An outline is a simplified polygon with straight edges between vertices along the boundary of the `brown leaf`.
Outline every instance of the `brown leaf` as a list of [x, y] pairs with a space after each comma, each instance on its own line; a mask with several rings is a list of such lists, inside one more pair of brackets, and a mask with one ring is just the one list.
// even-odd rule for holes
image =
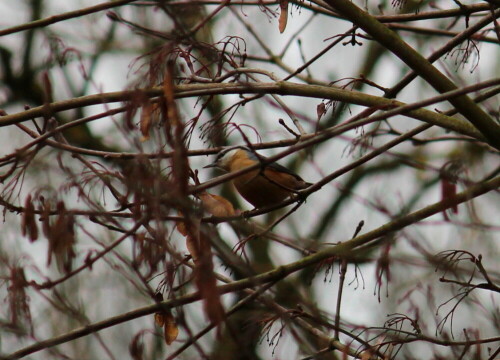
[[59, 271], [63, 272], [67, 272], [71, 271], [73, 259], [76, 255], [74, 250], [74, 246], [76, 242], [74, 228], [74, 216], [66, 211], [64, 203], [60, 201], [56, 205], [57, 218], [54, 224], [50, 224], [49, 215], [44, 221], [44, 227], [49, 243], [47, 265], [51, 264], [52, 255], [55, 257]]
[[[186, 246], [192, 257], [195, 264], [194, 272], [196, 285], [203, 300], [203, 304], [205, 315], [214, 325], [218, 326], [225, 319], [225, 312], [220, 299], [220, 295], [217, 286], [217, 281], [214, 272], [214, 268], [210, 243], [208, 238], [204, 232], [199, 219], [184, 217], [184, 221], [181, 226], [179, 221], [177, 224], [177, 229], [186, 236]], [[212, 210], [216, 209], [216, 213], [223, 211], [226, 215], [229, 202], [222, 197], [206, 193], [203, 197], [205, 201], [214, 206]], [[220, 335], [220, 328], [218, 328], [218, 335]]]
[[200, 252], [199, 246], [198, 239], [194, 237], [188, 235], [186, 238], [186, 246], [190, 255], [195, 263], [198, 261]]
[[151, 127], [156, 124], [160, 123], [161, 119], [162, 106], [160, 102], [156, 102], [152, 103], [148, 100], [142, 107], [140, 122], [140, 130], [142, 135], [141, 141], [145, 141], [149, 140]]
[[186, 145], [184, 141], [184, 125], [181, 121], [175, 97], [175, 85], [174, 81], [175, 69], [175, 62], [172, 60], [168, 60], [163, 85], [163, 91], [167, 109], [166, 114], [167, 114], [166, 131], [167, 140], [173, 149], [172, 164], [173, 185], [178, 196], [183, 197], [188, 195], [189, 177], [190, 171]]
[[[463, 165], [462, 161], [458, 160], [447, 161], [441, 168], [440, 171], [441, 188], [441, 192], [442, 200], [446, 201], [454, 198], [457, 192], [457, 183], [459, 175], [463, 170]], [[452, 213], [457, 214], [458, 212], [458, 204], [456, 204], [451, 207]], [[447, 222], [449, 219], [445, 209], [442, 214]]]
[[142, 106], [142, 109], [140, 121], [140, 129], [142, 136], [141, 141], [145, 141], [149, 139], [149, 134], [151, 126], [152, 120], [152, 105], [149, 101], [146, 104]]
[[[177, 221], [176, 223], [176, 227], [180, 234], [184, 236], [187, 236], [188, 234], [187, 228], [186, 221]], [[178, 210], [178, 214], [180, 217], [184, 217], [182, 212]]]
[[51, 211], [50, 202], [45, 200], [42, 198], [40, 198], [42, 204], [41, 207], [42, 213], [40, 219], [42, 222], [42, 229], [43, 235], [49, 238], [50, 228], [50, 213]]
[[174, 77], [175, 67], [173, 61], [168, 61], [163, 84], [163, 93], [166, 101], [167, 109], [167, 118], [171, 125], [176, 126], [180, 125], [179, 114], [178, 115], [177, 105], [175, 101], [175, 94]]
[[28, 195], [25, 202], [25, 206], [24, 213], [22, 219], [22, 235], [25, 236], [28, 234], [31, 243], [38, 239], [38, 227], [35, 218], [35, 209], [32, 200], [31, 195]]
[[[372, 353], [368, 350], [361, 352], [361, 360], [368, 360], [372, 358]], [[347, 359], [347, 353], [345, 353], [346, 357]]]
[[280, 33], [284, 32], [286, 28], [288, 16], [288, 7], [289, 1], [287, 0], [280, 0], [280, 8], [279, 25], [279, 29]]
[[[186, 237], [186, 246], [192, 258], [196, 262], [198, 258], [200, 253], [199, 243], [200, 219], [191, 219], [184, 217], [184, 221], [177, 221], [176, 228], [182, 235]], [[181, 216], [183, 216], [182, 211], [177, 213]]]
[[326, 112], [326, 106], [322, 101], [317, 107], [317, 118], [319, 122], [321, 118]]
[[166, 236], [163, 229], [158, 229], [153, 234], [155, 236], [147, 236], [145, 232], [137, 232], [134, 236], [134, 258], [133, 265], [136, 269], [142, 266], [146, 267], [148, 271], [144, 276], [148, 277], [157, 272], [159, 265], [165, 261], [165, 253], [167, 252], [166, 245]]
[[[160, 327], [163, 327], [165, 323], [165, 319], [164, 312], [162, 309], [162, 311], [156, 312], [154, 315], [155, 324]], [[158, 292], [154, 294], [154, 299], [156, 303], [158, 303], [163, 302], [164, 299], [162, 294], [159, 292]]]
[[[225, 318], [225, 312], [220, 299], [220, 294], [217, 288], [217, 280], [214, 273], [214, 270], [211, 247], [208, 239], [204, 233], [200, 232], [199, 246], [200, 248], [200, 256], [196, 262], [195, 275], [195, 281], [198, 289], [203, 300], [204, 311], [207, 318], [217, 327]], [[218, 328], [217, 336], [220, 336], [220, 328]]]
[[175, 320], [173, 316], [170, 311], [164, 311], [164, 336], [166, 344], [169, 345], [178, 338], [179, 330]]
[[42, 75], [42, 82], [44, 90], [44, 103], [47, 104], [53, 102], [53, 89], [49, 74], [47, 71], [44, 71]]
[[163, 313], [164, 312], [158, 312], [154, 314], [154, 320], [156, 325], [160, 327], [163, 327], [165, 323], [165, 317]]
[[[444, 178], [441, 178], [441, 196], [443, 201], [451, 199], [456, 195], [456, 184], [451, 182]], [[454, 214], [458, 214], [458, 204], [455, 204], [451, 209]], [[446, 214], [446, 210], [447, 209], [443, 210], [443, 215], [444, 217], [448, 222], [449, 218], [447, 212]]]
[[129, 345], [129, 352], [133, 360], [143, 360], [144, 358], [144, 345], [142, 341], [142, 332], [140, 333], [135, 335], [130, 344]]
[[21, 267], [12, 267], [10, 270], [9, 284], [8, 289], [8, 297], [9, 319], [11, 324], [15, 327], [21, 329], [26, 325], [30, 327], [30, 333], [33, 333], [29, 303], [29, 298], [25, 290], [28, 285], [23, 268]]
[[223, 217], [232, 216], [236, 213], [234, 208], [231, 202], [230, 202], [224, 197], [206, 192], [204, 192], [198, 195], [203, 204], [204, 209], [209, 213], [214, 216], [219, 217]]

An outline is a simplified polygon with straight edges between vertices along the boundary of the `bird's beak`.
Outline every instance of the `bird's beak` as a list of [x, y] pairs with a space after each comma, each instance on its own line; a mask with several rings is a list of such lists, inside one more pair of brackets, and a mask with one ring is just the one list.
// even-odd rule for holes
[[212, 163], [212, 164], [207, 165], [202, 168], [210, 168], [217, 167], [217, 164], [216, 163]]

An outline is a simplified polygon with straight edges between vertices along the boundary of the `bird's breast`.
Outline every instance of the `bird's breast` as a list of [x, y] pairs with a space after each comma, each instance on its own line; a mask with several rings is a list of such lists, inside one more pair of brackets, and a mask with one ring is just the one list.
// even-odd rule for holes
[[[308, 185], [299, 177], [269, 166], [263, 169], [257, 169], [244, 174], [236, 178], [232, 181], [237, 191], [249, 202], [256, 207], [261, 207], [273, 205], [282, 201], [292, 194], [296, 190], [304, 189]], [[256, 164], [256, 161], [248, 158], [238, 158], [237, 161], [233, 161], [229, 167], [229, 172], [235, 172], [245, 168]]]
[[249, 202], [256, 207], [262, 207], [276, 204], [284, 200], [290, 195], [290, 191], [275, 184], [262, 175], [259, 170], [256, 170], [238, 177], [232, 181], [238, 192]]

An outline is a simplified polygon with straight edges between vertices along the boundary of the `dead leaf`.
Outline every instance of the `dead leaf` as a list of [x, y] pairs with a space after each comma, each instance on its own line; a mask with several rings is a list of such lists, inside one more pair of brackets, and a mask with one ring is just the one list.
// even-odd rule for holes
[[180, 234], [186, 237], [186, 245], [187, 249], [193, 260], [196, 262], [199, 256], [200, 251], [198, 242], [199, 236], [199, 232], [200, 222], [197, 218], [194, 222], [192, 219], [188, 219], [183, 216], [182, 212], [179, 211], [178, 214], [186, 220], [182, 221], [177, 221], [176, 227]]
[[57, 217], [54, 223], [51, 224], [48, 213], [44, 220], [44, 232], [47, 237], [49, 243], [48, 252], [47, 265], [51, 265], [52, 257], [54, 255], [59, 272], [71, 272], [73, 260], [76, 256], [74, 248], [76, 241], [74, 228], [75, 224], [74, 216], [67, 211], [63, 202], [59, 201], [56, 206]]
[[149, 102], [142, 106], [142, 110], [140, 120], [140, 129], [142, 136], [141, 141], [144, 141], [149, 140], [150, 136], [149, 134], [151, 126], [152, 120], [152, 104]]
[[280, 0], [280, 8], [279, 25], [279, 29], [280, 33], [284, 32], [286, 28], [288, 16], [288, 7], [289, 1], [287, 0]]
[[167, 118], [171, 125], [176, 126], [180, 126], [180, 122], [179, 115], [176, 102], [175, 101], [175, 92], [174, 77], [175, 67], [173, 61], [167, 61], [167, 69], [163, 83], [163, 94], [166, 101], [167, 109]]
[[[221, 302], [220, 295], [217, 285], [217, 280], [215, 276], [211, 248], [209, 240], [203, 232], [200, 232], [199, 246], [200, 250], [200, 256], [196, 262], [195, 273], [195, 281], [198, 289], [203, 300], [203, 306], [206, 317], [216, 326], [220, 325], [225, 317], [225, 313], [224, 308]], [[218, 327], [217, 334], [220, 338], [220, 327]]]
[[[176, 227], [180, 234], [187, 237], [188, 233], [185, 221], [177, 221], [176, 223]], [[184, 217], [181, 211], [178, 211], [178, 215], [181, 217]]]
[[164, 336], [166, 344], [169, 345], [178, 338], [179, 330], [174, 317], [173, 316], [170, 311], [164, 311]]
[[142, 337], [143, 335], [144, 334], [140, 333], [136, 335], [135, 335], [130, 344], [129, 345], [129, 352], [133, 360], [143, 360], [144, 358], [144, 345], [142, 341]]
[[154, 314], [154, 320], [156, 325], [160, 327], [163, 327], [165, 323], [165, 317], [163, 313], [162, 312], [158, 312]]
[[29, 298], [26, 292], [26, 288], [28, 288], [28, 283], [26, 279], [24, 268], [15, 266], [10, 269], [10, 276], [8, 280], [9, 285], [8, 288], [8, 295], [7, 299], [8, 305], [9, 323], [15, 328], [21, 329], [28, 324], [31, 335], [33, 332], [33, 328], [31, 320], [31, 316], [29, 302]]
[[212, 215], [218, 217], [223, 217], [234, 216], [236, 213], [234, 208], [231, 202], [230, 202], [224, 197], [206, 192], [203, 192], [198, 196], [202, 202], [205, 210]]
[[326, 106], [322, 101], [317, 107], [317, 119], [319, 122], [321, 118], [326, 112]]
[[155, 102], [151, 103], [149, 100], [142, 106], [141, 116], [139, 126], [140, 124], [140, 129], [142, 136], [140, 140], [143, 142], [149, 140], [151, 128], [156, 124], [160, 124], [161, 118], [162, 106], [160, 102]]
[[[441, 178], [441, 196], [443, 201], [451, 199], [456, 195], [456, 187], [457, 187], [455, 183], [451, 182], [444, 178]], [[452, 212], [452, 213], [457, 214], [458, 212], [458, 204], [456, 204], [451, 208]], [[446, 221], [450, 221], [447, 213], [447, 209], [443, 209], [443, 215]]]
[[38, 227], [35, 218], [35, 209], [33, 204], [31, 195], [28, 195], [26, 199], [25, 204], [24, 213], [22, 219], [22, 235], [24, 236], [28, 235], [31, 243], [38, 239]]
[[[453, 160], [449, 161], [442, 166], [440, 170], [441, 190], [441, 196], [443, 201], [449, 200], [455, 197], [457, 190], [457, 183], [459, 178], [459, 174], [463, 171], [463, 163], [459, 160]], [[458, 212], [458, 204], [454, 204], [451, 208], [452, 213], [457, 214]], [[443, 211], [443, 215], [446, 221], [449, 221], [448, 215], [445, 208]]]
[[195, 263], [198, 261], [200, 252], [198, 241], [198, 239], [191, 236], [187, 236], [186, 239], [186, 246], [190, 255]]

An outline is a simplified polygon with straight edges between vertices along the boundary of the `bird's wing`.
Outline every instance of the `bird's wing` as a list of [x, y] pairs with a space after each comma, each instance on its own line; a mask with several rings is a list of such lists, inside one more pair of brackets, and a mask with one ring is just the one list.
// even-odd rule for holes
[[300, 177], [300, 176], [283, 166], [277, 163], [274, 162], [269, 164], [268, 163], [267, 167], [270, 168], [275, 171], [280, 172], [281, 172], [294, 176], [297, 180], [302, 181], [304, 180]]

